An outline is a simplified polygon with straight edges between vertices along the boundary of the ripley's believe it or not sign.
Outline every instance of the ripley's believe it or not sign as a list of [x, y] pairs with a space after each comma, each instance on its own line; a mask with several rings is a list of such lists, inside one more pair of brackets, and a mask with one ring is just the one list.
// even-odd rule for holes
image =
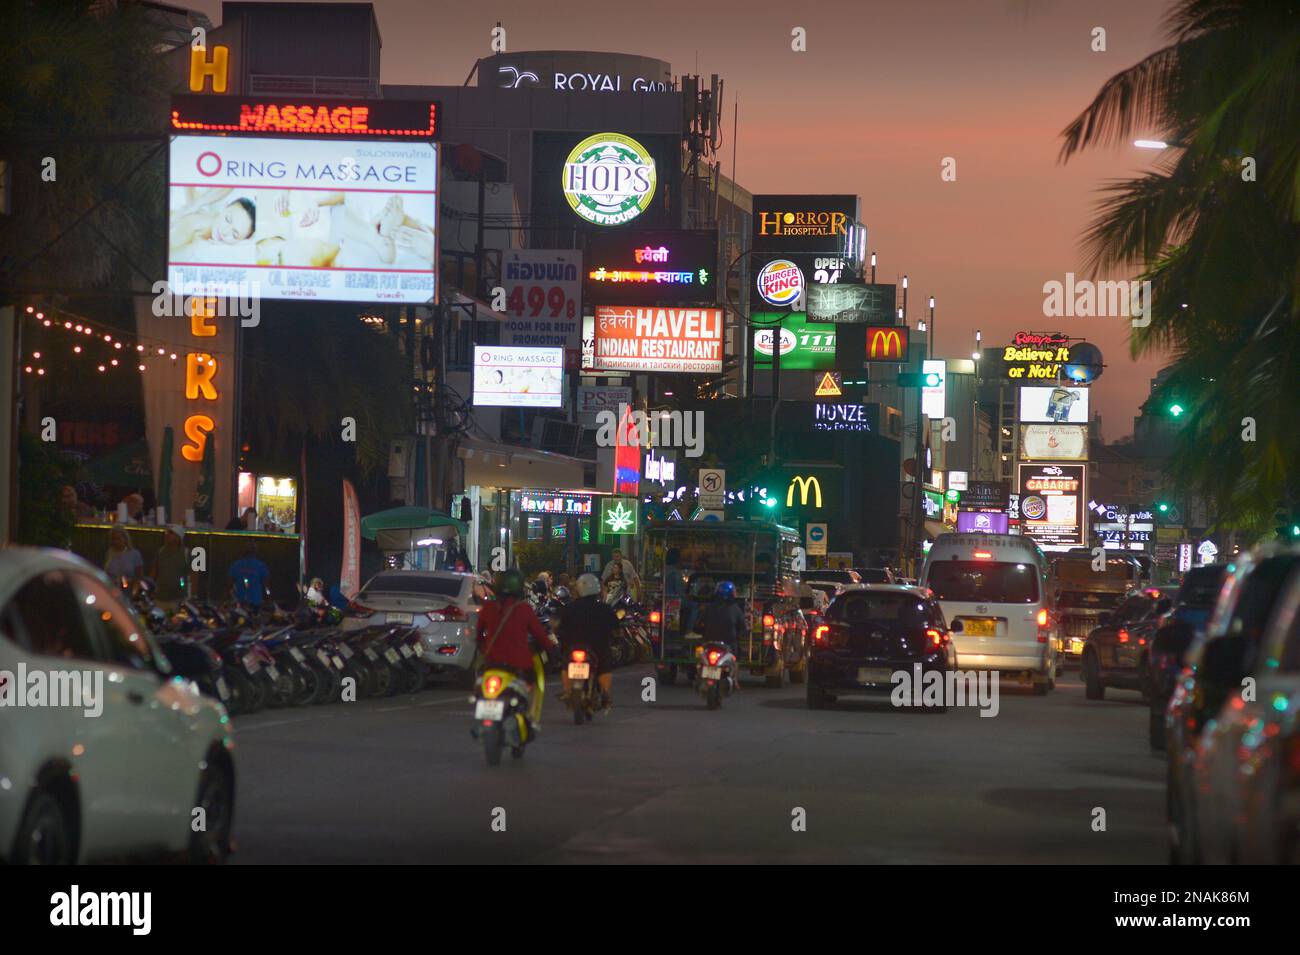
[[1070, 360], [1070, 340], [1068, 336], [1055, 334], [1043, 334], [1022, 331], [1016, 334], [1012, 344], [1005, 347], [1002, 357], [1005, 376], [1012, 379], [1042, 379], [1053, 381], [1061, 377], [1063, 368]]
[[617, 133], [601, 133], [582, 140], [570, 152], [564, 164], [562, 186], [567, 202], [576, 215], [595, 225], [616, 226], [632, 221], [649, 207], [655, 192], [657, 180], [655, 162], [648, 149], [632, 138]]

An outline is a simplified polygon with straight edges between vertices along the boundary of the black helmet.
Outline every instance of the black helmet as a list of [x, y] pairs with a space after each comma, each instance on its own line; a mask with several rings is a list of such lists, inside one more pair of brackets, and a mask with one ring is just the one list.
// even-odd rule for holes
[[517, 569], [508, 569], [497, 574], [494, 579], [493, 587], [498, 596], [512, 595], [518, 597], [523, 597], [525, 584], [522, 572]]

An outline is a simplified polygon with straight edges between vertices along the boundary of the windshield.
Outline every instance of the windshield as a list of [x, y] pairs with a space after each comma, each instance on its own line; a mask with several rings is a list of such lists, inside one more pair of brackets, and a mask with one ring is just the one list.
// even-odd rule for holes
[[836, 570], [814, 568], [806, 571], [806, 579], [810, 581], [816, 580], [825, 581], [832, 581], [840, 583], [858, 583], [863, 581], [857, 572], [850, 570]]
[[832, 602], [826, 613], [829, 619], [850, 624], [859, 623], [892, 623], [904, 628], [922, 627], [936, 623], [935, 615], [925, 601], [913, 594], [881, 591], [853, 591], [844, 594]]
[[1101, 592], [1063, 591], [1058, 595], [1057, 606], [1059, 610], [1076, 609], [1099, 610], [1111, 610], [1118, 606], [1123, 598], [1123, 594], [1119, 592]]
[[369, 594], [379, 593], [390, 594], [409, 594], [450, 598], [455, 598], [459, 596], [464, 586], [464, 578], [427, 574], [413, 575], [388, 573], [378, 575], [367, 582], [364, 593]]
[[1093, 571], [1091, 558], [1061, 558], [1054, 562], [1053, 575], [1059, 583], [1091, 584], [1101, 581], [1126, 583], [1137, 578], [1137, 569], [1126, 559], [1108, 559], [1104, 571]]
[[648, 535], [643, 579], [657, 584], [661, 578], [671, 575], [686, 581], [696, 574], [706, 574], [718, 580], [731, 579], [739, 585], [742, 578], [747, 581], [752, 574], [761, 583], [772, 584], [778, 562], [784, 571], [788, 562], [785, 548], [775, 532], [712, 531], [683, 527]]
[[930, 567], [926, 582], [939, 600], [971, 602], [1004, 603], [1035, 603], [1039, 598], [1037, 567], [1024, 563], [997, 563], [982, 561], [938, 561]]
[[1212, 609], [1216, 600], [1226, 572], [1226, 564], [1213, 567], [1194, 569], [1188, 572], [1178, 593], [1177, 601], [1179, 605], [1197, 609]]

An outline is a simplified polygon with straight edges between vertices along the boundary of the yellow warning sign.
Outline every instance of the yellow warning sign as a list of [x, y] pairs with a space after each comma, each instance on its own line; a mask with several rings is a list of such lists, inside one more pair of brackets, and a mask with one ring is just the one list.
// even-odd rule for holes
[[815, 392], [815, 396], [819, 397], [836, 396], [842, 396], [841, 377], [839, 373], [827, 371], [824, 375]]

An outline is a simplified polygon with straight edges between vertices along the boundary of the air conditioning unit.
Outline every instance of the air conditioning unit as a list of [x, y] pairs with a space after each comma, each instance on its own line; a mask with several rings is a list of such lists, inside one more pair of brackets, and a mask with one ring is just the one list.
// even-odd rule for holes
[[582, 427], [576, 423], [560, 420], [536, 418], [533, 423], [532, 445], [539, 450], [571, 456], [575, 456], [582, 436]]
[[883, 430], [885, 435], [889, 437], [901, 439], [903, 434], [902, 415], [901, 410], [891, 407], [884, 407], [885, 418]]

